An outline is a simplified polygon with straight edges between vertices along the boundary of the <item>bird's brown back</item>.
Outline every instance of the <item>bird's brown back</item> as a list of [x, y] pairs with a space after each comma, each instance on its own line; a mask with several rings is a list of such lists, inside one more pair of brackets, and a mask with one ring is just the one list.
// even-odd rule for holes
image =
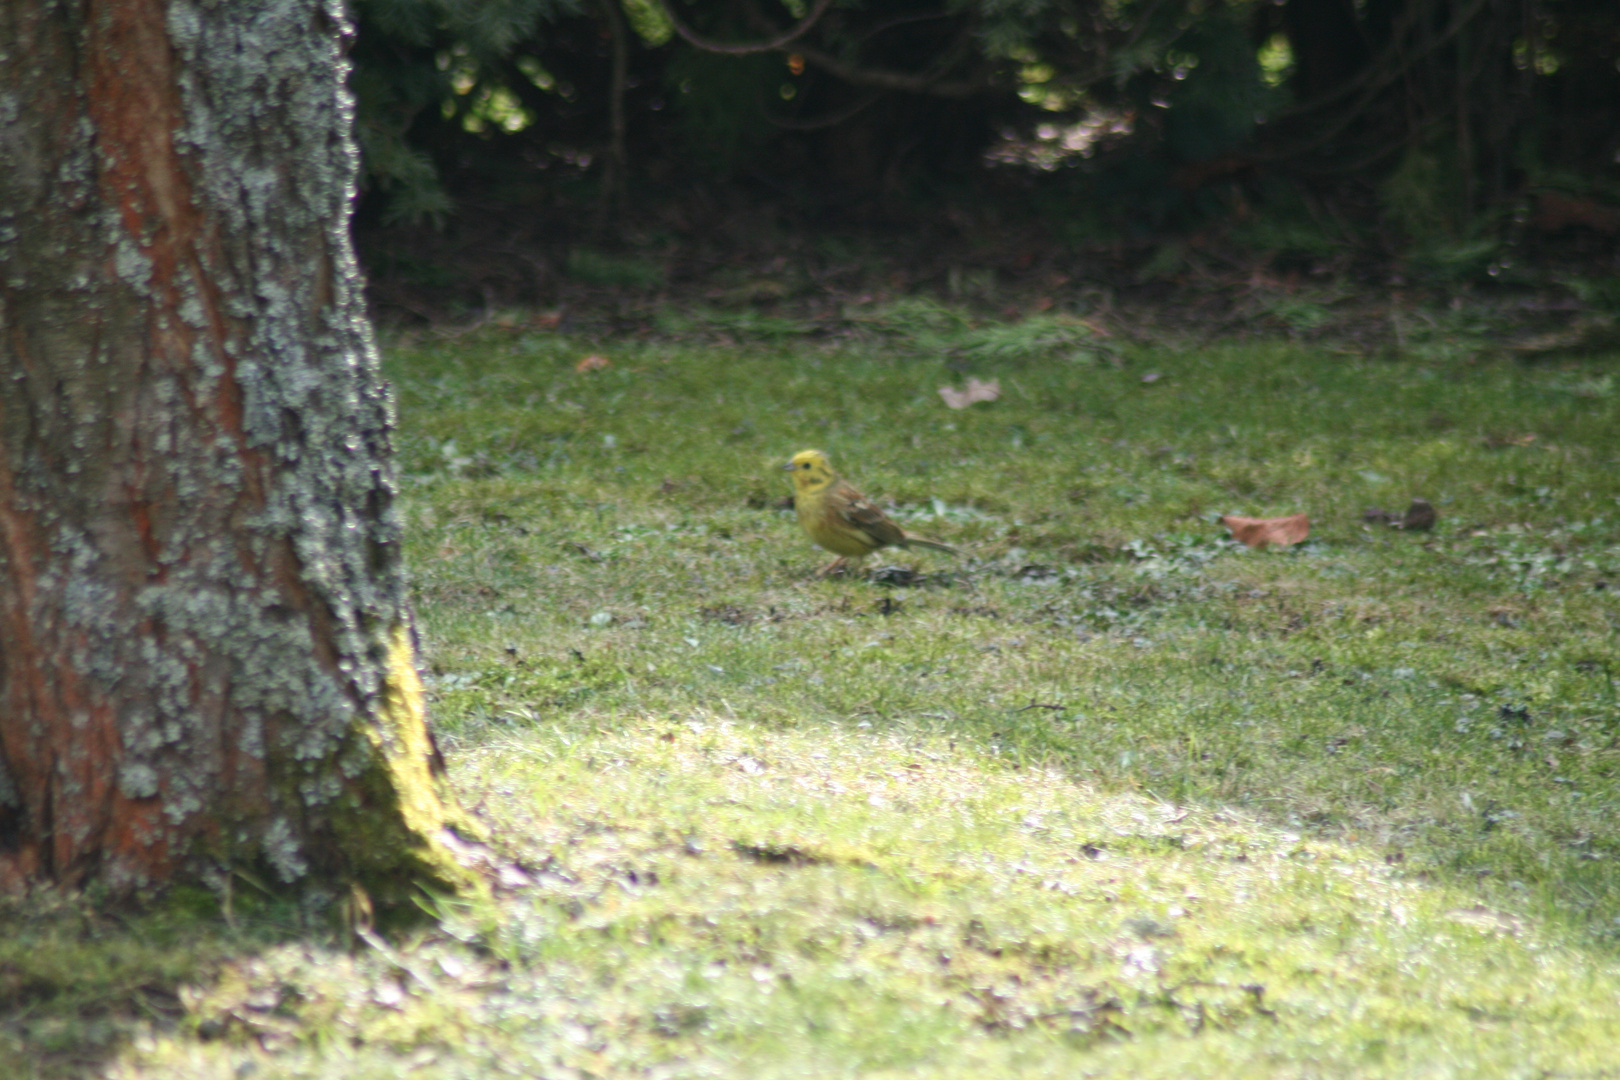
[[839, 514], [847, 524], [856, 528], [870, 538], [873, 548], [903, 543], [906, 538], [904, 531], [889, 518], [882, 509], [846, 481], [839, 479], [826, 502], [827, 514]]

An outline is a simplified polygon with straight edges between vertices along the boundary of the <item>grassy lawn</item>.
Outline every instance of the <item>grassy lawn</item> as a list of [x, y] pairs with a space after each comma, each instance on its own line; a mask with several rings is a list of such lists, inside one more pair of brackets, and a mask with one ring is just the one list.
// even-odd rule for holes
[[[67, 901], [0, 912], [0, 1058], [17, 1076], [90, 1067], [121, 1077], [385, 1077], [1620, 1076], [1620, 393], [1613, 355], [1524, 363], [1495, 356], [1490, 338], [1438, 320], [1397, 361], [1284, 343], [1119, 345], [1071, 319], [980, 325], [940, 308], [874, 308], [832, 336], [780, 319], [670, 315], [649, 335], [594, 338], [516, 326], [391, 343], [409, 555], [437, 726], [464, 802], [488, 823], [495, 847], [522, 869], [486, 903], [433, 902], [438, 928], [357, 952], [247, 903], [236, 927], [172, 911], [109, 927]], [[815, 577], [826, 558], [796, 527], [781, 462], [815, 446], [906, 526], [962, 549], [869, 559], [874, 576]], [[1312, 538], [1291, 549], [1251, 551], [1225, 538], [1217, 516], [1310, 514]], [[1366, 507], [1402, 510], [1417, 495], [1438, 508], [1434, 531], [1412, 534], [1362, 520]], [[936, 391], [969, 375], [1000, 381], [1000, 400], [951, 411]]]

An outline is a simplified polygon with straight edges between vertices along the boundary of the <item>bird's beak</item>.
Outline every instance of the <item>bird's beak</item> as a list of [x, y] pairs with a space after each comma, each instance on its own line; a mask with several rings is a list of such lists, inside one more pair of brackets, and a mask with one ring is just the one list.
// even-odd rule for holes
[[795, 467], [794, 463], [790, 461], [782, 466], [783, 471], [792, 471]]

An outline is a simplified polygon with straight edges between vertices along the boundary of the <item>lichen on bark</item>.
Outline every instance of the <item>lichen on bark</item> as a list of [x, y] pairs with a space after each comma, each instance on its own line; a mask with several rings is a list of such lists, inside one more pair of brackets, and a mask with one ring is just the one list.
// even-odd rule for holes
[[259, 863], [279, 881], [320, 895], [355, 877], [386, 901], [416, 884], [457, 889], [470, 881], [437, 836], [456, 821], [429, 769], [426, 724], [410, 644], [390, 441], [392, 420], [346, 226], [357, 169], [343, 54], [348, 26], [340, 3], [297, 0], [243, 4], [150, 0], [65, 4], [26, 0], [0, 10], [0, 456], [0, 772], [14, 798], [0, 798], [0, 886], [36, 877], [133, 891], [179, 874], [207, 877], [236, 862]]

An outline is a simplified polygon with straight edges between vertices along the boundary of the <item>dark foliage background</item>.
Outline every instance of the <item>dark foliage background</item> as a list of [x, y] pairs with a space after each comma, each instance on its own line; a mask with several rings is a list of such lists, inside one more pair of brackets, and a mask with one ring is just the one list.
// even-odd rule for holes
[[571, 283], [649, 292], [698, 281], [747, 303], [783, 300], [859, 264], [863, 281], [987, 293], [1025, 273], [1145, 291], [1213, 279], [1318, 278], [1420, 287], [1564, 286], [1577, 303], [1613, 304], [1620, 203], [1620, 4], [1607, 0], [692, 0], [359, 0], [354, 76], [367, 178], [358, 230], [383, 308], [433, 319], [510, 303], [553, 305]]

